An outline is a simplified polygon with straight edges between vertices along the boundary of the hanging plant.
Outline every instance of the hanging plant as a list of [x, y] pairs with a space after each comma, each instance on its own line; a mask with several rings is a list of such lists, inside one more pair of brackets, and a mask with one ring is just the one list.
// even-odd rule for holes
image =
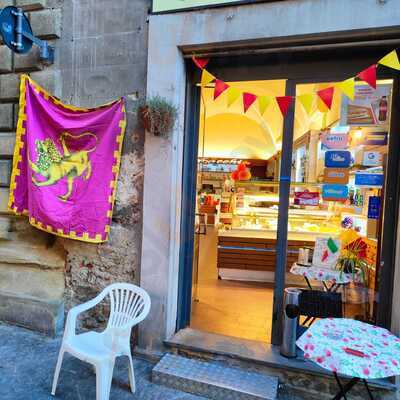
[[159, 96], [155, 96], [148, 99], [143, 105], [139, 107], [139, 117], [145, 129], [149, 132], [156, 136], [164, 137], [168, 137], [175, 125], [177, 114], [177, 108], [166, 99]]

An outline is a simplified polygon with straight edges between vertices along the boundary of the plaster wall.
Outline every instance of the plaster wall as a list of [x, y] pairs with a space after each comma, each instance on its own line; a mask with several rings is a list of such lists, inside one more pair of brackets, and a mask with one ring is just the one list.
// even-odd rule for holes
[[223, 47], [228, 44], [287, 36], [306, 35], [360, 29], [368, 29], [372, 31], [377, 28], [398, 26], [400, 19], [400, 8], [398, 0], [379, 1], [375, 0], [290, 0], [284, 1], [221, 8], [197, 11], [150, 16], [147, 82], [147, 94], [159, 94], [171, 100], [179, 109], [179, 119], [170, 142], [166, 142], [159, 138], [146, 137], [145, 148], [146, 163], [144, 180], [143, 237], [141, 275], [141, 285], [152, 295], [153, 305], [150, 317], [140, 326], [140, 346], [147, 351], [157, 351], [162, 349], [162, 341], [172, 336], [175, 331], [177, 310], [177, 295], [179, 262], [181, 189], [184, 117], [185, 113], [185, 72], [183, 56], [180, 49], [191, 46], [199, 49], [214, 46]]

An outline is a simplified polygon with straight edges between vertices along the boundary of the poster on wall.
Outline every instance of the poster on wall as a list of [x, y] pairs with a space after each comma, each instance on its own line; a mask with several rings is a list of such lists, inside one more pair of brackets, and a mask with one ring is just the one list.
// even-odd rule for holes
[[319, 204], [319, 192], [311, 192], [307, 190], [303, 191], [301, 191], [295, 192], [294, 199], [294, 203], [295, 205], [314, 206], [318, 206]]
[[378, 151], [365, 151], [363, 154], [362, 166], [381, 166], [383, 158], [381, 153]]
[[350, 166], [351, 162], [351, 154], [349, 151], [343, 150], [330, 150], [325, 152], [325, 167], [332, 168], [347, 168]]
[[325, 168], [324, 171], [324, 177], [323, 179], [324, 183], [328, 183], [347, 184], [349, 181], [349, 169], [345, 168]]
[[322, 150], [333, 149], [347, 149], [348, 145], [349, 135], [346, 133], [338, 133], [323, 132], [321, 135]]
[[324, 184], [322, 187], [322, 197], [324, 200], [331, 201], [338, 201], [343, 202], [347, 200], [349, 192], [348, 191], [348, 187], [347, 185], [335, 184]]
[[355, 90], [354, 101], [345, 96], [342, 97], [342, 125], [357, 126], [387, 126], [389, 121], [389, 117], [391, 94], [391, 85], [382, 84], [377, 86], [376, 90], [368, 85], [356, 85]]

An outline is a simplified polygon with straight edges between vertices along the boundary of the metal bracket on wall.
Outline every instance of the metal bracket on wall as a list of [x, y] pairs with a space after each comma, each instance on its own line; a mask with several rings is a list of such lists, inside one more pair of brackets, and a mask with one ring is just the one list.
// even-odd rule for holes
[[49, 43], [34, 36], [30, 23], [26, 15], [24, 14], [22, 9], [12, 6], [8, 6], [1, 10], [0, 11], [0, 34], [2, 35], [4, 43], [13, 51], [19, 54], [24, 54], [30, 51], [33, 44], [39, 47], [41, 60], [48, 64], [52, 64], [54, 61], [54, 48], [48, 44]]

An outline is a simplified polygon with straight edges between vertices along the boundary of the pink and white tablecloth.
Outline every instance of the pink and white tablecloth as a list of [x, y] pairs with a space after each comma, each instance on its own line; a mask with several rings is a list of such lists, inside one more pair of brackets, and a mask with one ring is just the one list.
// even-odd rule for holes
[[400, 375], [400, 339], [385, 329], [364, 323], [356, 320], [339, 318], [335, 319], [328, 318], [316, 321], [297, 341], [297, 346], [304, 351], [304, 357], [313, 361], [322, 367], [336, 373], [363, 379], [376, 379]]
[[319, 281], [331, 281], [337, 284], [346, 284], [358, 279], [351, 274], [347, 274], [337, 270], [317, 267], [309, 266], [311, 267], [302, 266], [295, 263], [291, 267], [290, 271], [292, 274], [302, 276], [311, 279]]

